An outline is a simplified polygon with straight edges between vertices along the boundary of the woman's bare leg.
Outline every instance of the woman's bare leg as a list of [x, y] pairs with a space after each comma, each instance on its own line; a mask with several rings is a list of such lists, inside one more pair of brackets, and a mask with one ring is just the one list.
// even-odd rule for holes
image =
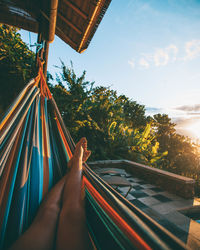
[[[13, 245], [10, 249], [13, 250], [22, 250], [26, 249], [33, 250], [49, 250], [54, 248], [57, 232], [58, 231], [57, 242], [58, 249], [68, 249], [88, 249], [89, 243], [85, 221], [85, 215], [83, 201], [81, 197], [82, 171], [82, 161], [86, 161], [91, 152], [87, 150], [87, 142], [85, 138], [82, 138], [77, 145], [75, 151], [74, 155], [68, 164], [71, 168], [70, 172], [59, 181], [52, 189], [42, 203], [36, 216], [32, 224], [29, 228]], [[76, 248], [76, 244], [78, 241], [81, 247]], [[59, 231], [57, 228], [59, 220]], [[74, 233], [76, 234], [77, 238], [74, 238]], [[59, 213], [62, 217], [59, 219]], [[62, 205], [62, 212], [60, 213]], [[72, 217], [68, 216], [70, 213]]]
[[37, 214], [35, 219], [30, 227], [14, 244], [10, 249], [13, 250], [28, 250], [26, 249], [33, 250], [49, 250], [54, 248], [55, 243], [58, 219], [60, 211], [61, 203], [61, 197], [63, 188], [66, 180], [66, 176], [64, 176], [52, 189], [42, 203]]
[[87, 230], [85, 215], [84, 201], [81, 193], [82, 179], [82, 165], [83, 161], [86, 161], [89, 156], [91, 152], [87, 150], [87, 142], [86, 138], [82, 138], [76, 146], [75, 152], [73, 157], [70, 162], [71, 169], [68, 175], [68, 180], [65, 185], [63, 192], [63, 201], [62, 208], [60, 213], [58, 227], [57, 236], [56, 249], [61, 250], [67, 249], [71, 250], [75, 250], [90, 249], [90, 242]]

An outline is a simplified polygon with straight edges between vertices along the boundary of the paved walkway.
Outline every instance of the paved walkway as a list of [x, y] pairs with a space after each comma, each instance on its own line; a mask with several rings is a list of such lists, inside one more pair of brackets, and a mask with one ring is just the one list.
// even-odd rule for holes
[[[200, 249], [200, 224], [186, 216], [181, 213], [181, 209], [186, 209], [192, 206], [200, 206], [200, 201], [193, 199], [186, 200], [178, 196], [165, 191], [160, 188], [153, 185], [147, 183], [141, 179], [136, 178], [128, 173], [123, 169], [113, 168], [98, 168], [94, 170], [98, 174], [106, 181], [108, 181], [109, 177], [116, 176], [120, 176], [125, 178], [128, 182], [132, 184], [132, 188], [127, 197], [126, 198], [134, 205], [139, 208], [144, 212], [180, 239], [193, 249]], [[125, 196], [130, 188], [129, 186], [120, 187], [115, 185], [116, 190], [122, 195]]]

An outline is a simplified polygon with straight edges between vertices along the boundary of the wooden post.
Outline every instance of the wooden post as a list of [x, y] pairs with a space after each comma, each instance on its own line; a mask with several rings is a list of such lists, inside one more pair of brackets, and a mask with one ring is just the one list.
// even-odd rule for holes
[[47, 2], [44, 2], [44, 6], [43, 6], [41, 11], [42, 15], [43, 39], [46, 41], [50, 42], [50, 43], [54, 41], [56, 25], [57, 15], [58, 4], [58, 0], [51, 0]]
[[[55, 36], [56, 22], [57, 16], [58, 0], [50, 0], [50, 4], [48, 5], [49, 6], [45, 5], [42, 7], [43, 11], [41, 9], [41, 17], [39, 21], [38, 41], [36, 42], [41, 44], [44, 40], [45, 44], [45, 48], [40, 51], [40, 52], [36, 54], [36, 63], [39, 56], [45, 61], [44, 67], [43, 69], [45, 78], [47, 75], [47, 67], [48, 61], [49, 47], [49, 43], [53, 42]], [[43, 54], [44, 51], [44, 56]]]
[[[40, 25], [39, 24], [39, 29], [37, 39], [37, 44], [41, 44], [42, 40], [42, 34], [40, 29]], [[35, 64], [36, 62], [36, 68], [38, 68], [38, 58], [40, 54], [40, 51], [38, 51], [38, 45], [36, 48], [36, 56], [35, 61], [36, 59]]]
[[56, 26], [57, 14], [58, 4], [58, 0], [51, 0], [50, 10], [49, 17], [49, 35], [48, 39], [47, 39], [50, 43], [54, 41], [55, 33]]
[[44, 67], [44, 76], [47, 77], [47, 69], [48, 61], [49, 47], [49, 41], [46, 41], [45, 43], [44, 54], [44, 58], [45, 62]]

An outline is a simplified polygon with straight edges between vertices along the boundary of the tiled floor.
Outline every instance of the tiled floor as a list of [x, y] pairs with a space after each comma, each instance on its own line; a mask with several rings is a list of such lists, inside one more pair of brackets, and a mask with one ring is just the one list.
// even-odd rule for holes
[[[123, 169], [113, 168], [108, 168], [102, 169], [96, 169], [95, 172], [105, 179], [112, 175], [116, 175], [124, 177], [132, 184], [132, 188], [127, 197], [126, 198], [134, 205], [140, 209], [163, 226], [193, 249], [200, 249], [200, 224], [192, 220], [178, 211], [181, 209], [187, 208], [193, 205], [200, 205], [199, 201], [194, 201], [193, 199], [187, 200], [180, 197], [174, 194], [165, 191], [160, 188], [145, 182], [141, 179], [132, 176]], [[130, 188], [128, 187], [118, 187], [117, 190], [121, 195], [125, 196]], [[109, 171], [114, 171], [110, 174]]]

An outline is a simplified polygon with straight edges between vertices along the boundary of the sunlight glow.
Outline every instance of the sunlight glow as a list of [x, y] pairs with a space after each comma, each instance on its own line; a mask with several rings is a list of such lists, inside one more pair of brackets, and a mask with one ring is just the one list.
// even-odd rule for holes
[[194, 137], [197, 137], [195, 138], [200, 139], [200, 120], [196, 121], [195, 121], [186, 128], [185, 129], [189, 131], [189, 133], [190, 131], [192, 135], [193, 133]]

